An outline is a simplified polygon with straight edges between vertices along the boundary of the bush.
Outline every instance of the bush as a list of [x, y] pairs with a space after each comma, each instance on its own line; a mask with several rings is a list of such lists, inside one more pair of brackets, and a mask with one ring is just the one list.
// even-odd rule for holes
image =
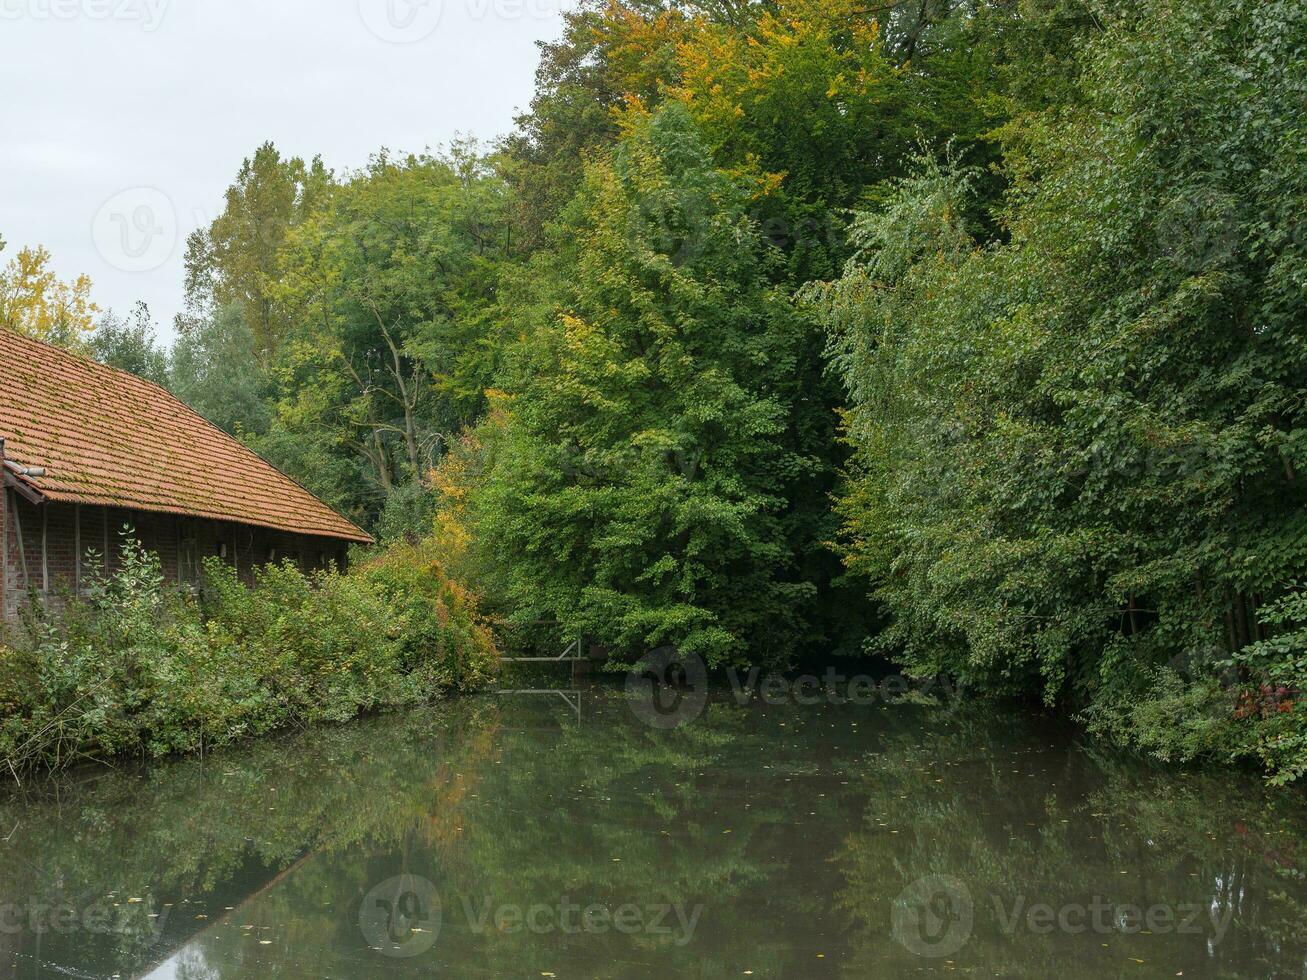
[[265, 660], [266, 687], [275, 697], [280, 711], [303, 721], [341, 721], [382, 705], [416, 701], [422, 695], [400, 669], [400, 640], [407, 623], [377, 592], [355, 577], [326, 572], [308, 578], [289, 562], [258, 569], [254, 587], [244, 586], [226, 564], [211, 560], [206, 568], [204, 609], [211, 634], [219, 648], [257, 651]]
[[447, 574], [439, 547], [429, 538], [414, 544], [405, 543], [393, 546], [361, 565], [357, 575], [403, 619], [404, 627], [398, 640], [398, 656], [402, 671], [418, 674], [434, 687], [467, 690], [482, 686], [490, 679], [497, 654], [495, 640], [488, 623], [477, 612], [477, 598]]
[[1295, 583], [1286, 596], [1262, 610], [1260, 618], [1265, 638], [1229, 658], [1182, 670], [1175, 666], [1154, 669], [1140, 685], [1124, 684], [1104, 689], [1083, 715], [1092, 729], [1163, 760], [1185, 762], [1203, 758], [1253, 762], [1263, 767], [1274, 785], [1286, 785], [1307, 773], [1307, 704], [1302, 700], [1307, 688], [1307, 590]]
[[1271, 781], [1278, 785], [1287, 784], [1307, 773], [1307, 652], [1307, 588], [1295, 582], [1289, 594], [1262, 611], [1261, 620], [1271, 635], [1237, 654], [1232, 661], [1246, 680], [1236, 705], [1235, 716], [1256, 735], [1255, 753], [1272, 775]]
[[375, 528], [377, 539], [385, 544], [405, 540], [414, 540], [429, 535], [436, 515], [438, 498], [424, 482], [417, 481], [401, 486], [388, 495]]
[[167, 587], [157, 557], [129, 538], [122, 549], [121, 567], [111, 576], [93, 575], [88, 596], [70, 599], [61, 615], [32, 615], [9, 646], [0, 646], [0, 755], [14, 771], [128, 753], [154, 756], [203, 750], [293, 724], [345, 721], [367, 711], [424, 701], [449, 688], [467, 689], [488, 680], [497, 655], [492, 637], [476, 611], [474, 597], [444, 576], [437, 560], [418, 546], [403, 546], [372, 559], [359, 573], [324, 572], [306, 576], [290, 563], [264, 567], [247, 586], [222, 561], [211, 559], [198, 596]]

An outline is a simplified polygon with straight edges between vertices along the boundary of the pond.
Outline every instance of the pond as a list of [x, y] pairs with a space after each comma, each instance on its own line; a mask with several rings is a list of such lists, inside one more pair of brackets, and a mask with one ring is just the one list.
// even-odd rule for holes
[[1307, 816], [1300, 791], [1270, 791], [1243, 774], [1165, 770], [1097, 750], [1071, 731], [1013, 709], [831, 697], [762, 698], [722, 689], [675, 728], [623, 686], [586, 685], [573, 690], [482, 695], [410, 713], [295, 734], [217, 755], [127, 770], [85, 770], [0, 795], [0, 977], [263, 978], [267, 977], [852, 978], [957, 974], [1014, 977], [1302, 977], [1307, 966]]

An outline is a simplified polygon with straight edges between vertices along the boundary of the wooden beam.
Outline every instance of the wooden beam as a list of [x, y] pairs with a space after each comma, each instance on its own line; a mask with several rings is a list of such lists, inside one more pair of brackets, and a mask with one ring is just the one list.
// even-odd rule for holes
[[33, 487], [7, 468], [4, 473], [4, 486], [15, 491], [31, 503], [35, 505], [42, 505], [45, 501], [45, 497]]
[[24, 591], [30, 592], [30, 574], [26, 558], [25, 545], [20, 513], [17, 506], [17, 498], [11, 498], [13, 505], [12, 513], [18, 550], [19, 565], [22, 571]]
[[42, 581], [42, 591], [43, 601], [48, 603], [49, 589], [48, 544], [48, 518], [49, 508], [44, 506], [41, 510], [42, 520], [41, 535]]

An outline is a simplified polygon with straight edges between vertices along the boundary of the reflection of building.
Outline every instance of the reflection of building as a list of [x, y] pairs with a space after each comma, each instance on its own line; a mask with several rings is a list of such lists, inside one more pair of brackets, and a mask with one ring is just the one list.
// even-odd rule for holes
[[344, 563], [347, 543], [370, 541], [368, 535], [229, 435], [214, 427], [159, 386], [8, 331], [0, 330], [0, 464], [4, 487], [0, 510], [0, 618], [11, 618], [28, 596], [42, 598], [83, 587], [89, 553], [112, 566], [126, 525], [147, 549], [158, 553], [170, 581], [195, 580], [204, 557], [221, 556], [244, 574], [259, 564], [290, 558], [306, 569]]

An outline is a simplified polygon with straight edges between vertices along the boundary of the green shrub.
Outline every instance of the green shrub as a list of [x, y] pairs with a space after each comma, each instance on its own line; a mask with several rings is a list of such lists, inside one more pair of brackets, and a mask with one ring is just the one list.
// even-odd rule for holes
[[1093, 730], [1165, 760], [1185, 762], [1204, 758], [1253, 762], [1264, 768], [1273, 784], [1286, 785], [1307, 772], [1307, 590], [1294, 583], [1286, 596], [1261, 611], [1260, 619], [1265, 638], [1227, 659], [1214, 660], [1180, 669], [1176, 666], [1152, 669], [1139, 683], [1123, 683], [1103, 688], [1083, 716]]
[[265, 661], [260, 669], [281, 713], [299, 721], [342, 721], [379, 706], [420, 700], [421, 694], [400, 671], [400, 639], [406, 627], [406, 616], [389, 606], [383, 597], [363, 580], [333, 572], [306, 576], [288, 562], [258, 569], [253, 587], [242, 584], [229, 566], [212, 558], [206, 565], [204, 613], [211, 636], [220, 648], [254, 651]]
[[398, 544], [362, 564], [357, 574], [403, 617], [405, 626], [399, 638], [399, 658], [402, 669], [422, 675], [428, 684], [443, 688], [471, 689], [484, 685], [491, 676], [497, 654], [495, 640], [488, 623], [477, 612], [477, 597], [447, 574], [438, 545], [429, 537], [415, 544]]
[[1289, 594], [1262, 611], [1260, 619], [1271, 635], [1240, 652], [1232, 661], [1246, 680], [1236, 706], [1236, 717], [1255, 732], [1257, 756], [1272, 774], [1272, 782], [1282, 786], [1307, 773], [1307, 588], [1295, 582]]
[[70, 598], [59, 615], [32, 613], [8, 646], [0, 646], [0, 758], [15, 771], [129, 753], [155, 756], [200, 751], [286, 726], [345, 721], [367, 711], [424, 701], [449, 688], [467, 689], [488, 680], [497, 655], [492, 637], [476, 611], [473, 597], [442, 574], [438, 561], [422, 547], [402, 546], [372, 559], [359, 573], [324, 572], [306, 576], [289, 562], [259, 569], [252, 585], [243, 584], [224, 562], [210, 559], [199, 595], [167, 586], [157, 557], [129, 537], [123, 544], [120, 567], [111, 577], [93, 573], [87, 596]]
[[159, 704], [169, 702], [184, 686], [175, 664], [175, 651], [193, 648], [203, 634], [193, 600], [164, 588], [158, 558], [143, 551], [130, 537], [123, 546], [121, 569], [110, 578], [93, 575], [88, 598], [71, 600], [60, 618], [30, 613], [24, 632], [13, 649], [5, 649], [1, 699], [0, 748], [15, 766], [41, 761], [59, 764], [82, 755], [112, 755], [132, 748], [144, 726], [158, 723]]

